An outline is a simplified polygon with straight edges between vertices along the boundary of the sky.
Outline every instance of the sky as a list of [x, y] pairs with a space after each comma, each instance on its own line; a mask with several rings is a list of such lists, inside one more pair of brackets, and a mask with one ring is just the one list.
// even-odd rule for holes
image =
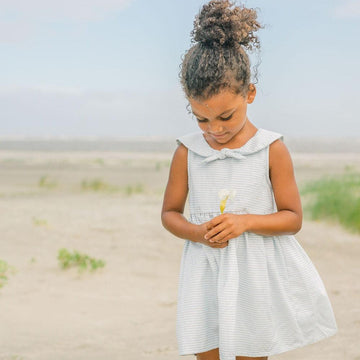
[[[52, 2], [45, 0], [0, 0], [0, 137], [150, 137], [177, 136], [199, 130], [196, 121], [186, 110], [187, 102], [181, 88], [178, 75], [182, 57], [192, 44], [190, 36], [195, 16], [207, 1], [191, 0], [67, 0]], [[258, 9], [258, 19], [265, 27], [258, 32], [261, 45], [260, 52], [250, 54], [252, 65], [259, 63], [256, 100], [248, 107], [248, 117], [255, 126], [279, 132], [290, 137], [359, 137], [360, 69], [360, 0], [277, 1], [259, 0], [248, 0], [235, 3]]]

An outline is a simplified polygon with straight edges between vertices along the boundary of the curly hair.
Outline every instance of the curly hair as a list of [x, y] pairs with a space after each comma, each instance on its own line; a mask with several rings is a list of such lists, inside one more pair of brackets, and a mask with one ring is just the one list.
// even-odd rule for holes
[[254, 33], [262, 27], [257, 20], [257, 14], [255, 9], [249, 9], [242, 6], [236, 6], [228, 0], [212, 0], [205, 4], [195, 18], [194, 27], [191, 33], [191, 42], [195, 43], [185, 54], [180, 65], [181, 69], [179, 75], [181, 84], [187, 98], [205, 100], [225, 89], [230, 89], [236, 94], [240, 93], [245, 96], [249, 88], [251, 74], [249, 58], [245, 50], [260, 49], [260, 41]]

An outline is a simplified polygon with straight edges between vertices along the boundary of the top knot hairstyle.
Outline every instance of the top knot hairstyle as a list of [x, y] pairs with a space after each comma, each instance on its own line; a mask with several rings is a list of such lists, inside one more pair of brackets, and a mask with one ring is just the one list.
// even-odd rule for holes
[[191, 34], [193, 46], [186, 52], [181, 65], [180, 78], [181, 84], [187, 98], [205, 100], [225, 89], [230, 89], [236, 94], [241, 93], [244, 97], [249, 89], [250, 79], [250, 62], [245, 50], [260, 49], [260, 42], [255, 33], [261, 26], [257, 20], [257, 14], [255, 9], [249, 9], [242, 6], [236, 6], [228, 0], [212, 0], [204, 5], [195, 19]]

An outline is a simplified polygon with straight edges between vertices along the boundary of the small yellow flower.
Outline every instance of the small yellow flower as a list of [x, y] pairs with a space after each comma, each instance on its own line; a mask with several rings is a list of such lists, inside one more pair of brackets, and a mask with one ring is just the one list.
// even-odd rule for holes
[[236, 190], [221, 189], [218, 194], [220, 201], [220, 211], [222, 215], [224, 211], [226, 206], [226, 204], [228, 199], [232, 199], [234, 198], [236, 194]]

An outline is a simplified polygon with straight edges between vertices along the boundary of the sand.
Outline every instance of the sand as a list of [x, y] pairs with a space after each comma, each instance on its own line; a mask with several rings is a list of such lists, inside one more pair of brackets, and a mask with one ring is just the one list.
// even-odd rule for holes
[[[101, 359], [112, 360], [163, 360], [178, 359], [175, 331], [177, 284], [183, 241], [166, 231], [161, 225], [160, 216], [163, 191], [166, 184], [171, 153], [89, 151], [35, 152], [1, 150], [0, 155], [1, 180], [0, 185], [0, 258], [16, 269], [16, 273], [9, 273], [7, 282], [0, 290], [0, 360], [97, 360]], [[351, 234], [336, 224], [304, 220], [302, 230], [295, 235], [316, 266], [328, 292], [339, 327], [339, 334], [314, 344], [272, 357], [270, 359], [314, 360], [337, 359], [360, 360], [359, 336], [360, 332], [360, 235]], [[360, 154], [331, 154], [292, 153], [298, 185], [326, 174], [341, 173], [347, 168], [360, 170]], [[64, 270], [60, 268], [57, 258], [59, 248], [79, 251], [107, 262], [105, 267], [81, 274], [74, 268]], [[96, 178], [112, 185], [122, 187], [123, 191], [84, 191], [80, 182]], [[139, 193], [126, 195], [127, 184], [141, 184]], [[47, 176], [45, 184], [57, 183], [54, 187], [41, 187], [37, 184], [42, 176]], [[195, 359], [195, 356], [184, 356], [180, 359]]]

